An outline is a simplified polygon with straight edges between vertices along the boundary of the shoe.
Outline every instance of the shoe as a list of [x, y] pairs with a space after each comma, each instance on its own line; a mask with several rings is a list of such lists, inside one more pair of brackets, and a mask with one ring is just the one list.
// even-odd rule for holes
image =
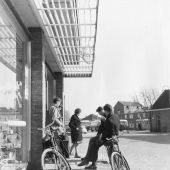
[[84, 157], [80, 159], [82, 160], [80, 161], [82, 161], [86, 158]]
[[83, 166], [88, 164], [89, 162], [85, 160], [82, 161], [82, 162], [77, 165], [79, 166]]
[[76, 154], [75, 157], [76, 158], [80, 158], [82, 157]]
[[87, 169], [92, 169], [96, 170], [97, 168], [97, 166], [93, 164], [90, 165], [84, 168]]

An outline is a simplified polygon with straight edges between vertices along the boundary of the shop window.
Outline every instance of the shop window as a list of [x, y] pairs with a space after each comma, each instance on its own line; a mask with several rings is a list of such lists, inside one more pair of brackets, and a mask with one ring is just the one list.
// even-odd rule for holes
[[0, 143], [1, 149], [0, 156], [2, 161], [5, 160], [6, 164], [11, 163], [21, 163], [23, 160], [23, 154], [24, 144], [23, 142], [26, 122], [23, 119], [25, 113], [26, 115], [26, 110], [24, 110], [24, 98], [28, 98], [28, 91], [25, 90], [25, 87], [27, 87], [25, 80], [25, 64], [24, 45], [24, 41], [22, 41], [15, 30], [10, 23], [5, 23], [7, 22], [0, 13], [0, 88], [1, 86], [0, 93]]

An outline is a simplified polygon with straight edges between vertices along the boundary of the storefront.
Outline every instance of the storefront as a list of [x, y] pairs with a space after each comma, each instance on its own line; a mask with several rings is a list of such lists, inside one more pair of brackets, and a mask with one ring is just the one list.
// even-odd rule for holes
[[[64, 0], [21, 0], [0, 0], [0, 77], [0, 145], [1, 149], [0, 156], [0, 163], [4, 169], [10, 169], [24, 168], [40, 170], [40, 159], [42, 151], [42, 140], [43, 133], [37, 129], [45, 126], [50, 118], [48, 114], [46, 114], [49, 107], [52, 103], [53, 98], [57, 96], [63, 99], [64, 77], [92, 77], [95, 50], [97, 22], [98, 4], [98, 0], [90, 0], [87, 4], [84, 0], [78, 1]], [[64, 111], [63, 118], [64, 120]]]
[[29, 157], [30, 143], [30, 115], [31, 111], [30, 84], [30, 43], [28, 38], [22, 30], [19, 24], [18, 25], [14, 16], [4, 2], [0, 2], [0, 57], [1, 73], [0, 98], [1, 102], [0, 111], [0, 145], [1, 149], [0, 156], [0, 161], [5, 163], [3, 169], [7, 168], [12, 166], [28, 162]]

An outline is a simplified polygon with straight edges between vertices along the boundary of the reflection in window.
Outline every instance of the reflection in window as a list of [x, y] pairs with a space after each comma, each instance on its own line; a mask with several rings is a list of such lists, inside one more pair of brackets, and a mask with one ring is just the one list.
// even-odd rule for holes
[[5, 122], [19, 120], [23, 120], [23, 113], [24, 79], [24, 66], [23, 43], [11, 25], [4, 20], [0, 14], [0, 88], [1, 86], [0, 93], [0, 162], [7, 161], [4, 163], [15, 163], [21, 161], [22, 159], [21, 155], [22, 151], [22, 142], [23, 128], [17, 126], [19, 125], [12, 126]]

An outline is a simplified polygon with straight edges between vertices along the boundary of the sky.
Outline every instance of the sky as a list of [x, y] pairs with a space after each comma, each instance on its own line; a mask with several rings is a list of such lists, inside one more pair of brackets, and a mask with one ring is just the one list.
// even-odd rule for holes
[[[99, 8], [98, 25], [96, 46], [95, 53], [95, 59], [92, 78], [64, 78], [64, 84], [65, 106], [72, 114], [77, 107], [82, 109], [81, 118], [89, 114], [94, 113], [97, 107], [108, 103], [114, 106], [118, 100], [131, 101], [134, 95], [139, 94], [142, 89], [149, 89], [151, 88], [156, 89], [161, 92], [165, 89], [170, 88], [170, 28], [170, 0], [144, 0], [140, 1], [134, 0], [100, 0]], [[9, 77], [2, 73], [9, 71], [0, 64], [0, 90], [6, 88], [10, 88], [11, 81], [15, 81], [15, 75], [9, 73]], [[13, 103], [9, 97], [4, 99], [1, 95], [0, 100], [1, 105], [8, 105], [8, 103]], [[9, 82], [4, 86], [3, 81]]]
[[99, 6], [99, 10], [98, 25], [94, 67], [92, 78], [65, 78], [64, 83], [65, 105], [67, 110], [73, 113], [74, 109], [78, 107], [82, 109], [81, 117], [82, 117], [95, 112], [96, 108], [101, 105], [108, 103], [114, 106], [118, 100], [131, 101], [134, 95], [139, 94], [142, 89], [150, 89], [152, 88], [157, 90], [161, 93], [165, 89], [170, 88], [170, 30], [170, 0], [144, 0], [140, 1], [132, 0], [121, 0], [117, 1], [113, 0], [101, 0]]

